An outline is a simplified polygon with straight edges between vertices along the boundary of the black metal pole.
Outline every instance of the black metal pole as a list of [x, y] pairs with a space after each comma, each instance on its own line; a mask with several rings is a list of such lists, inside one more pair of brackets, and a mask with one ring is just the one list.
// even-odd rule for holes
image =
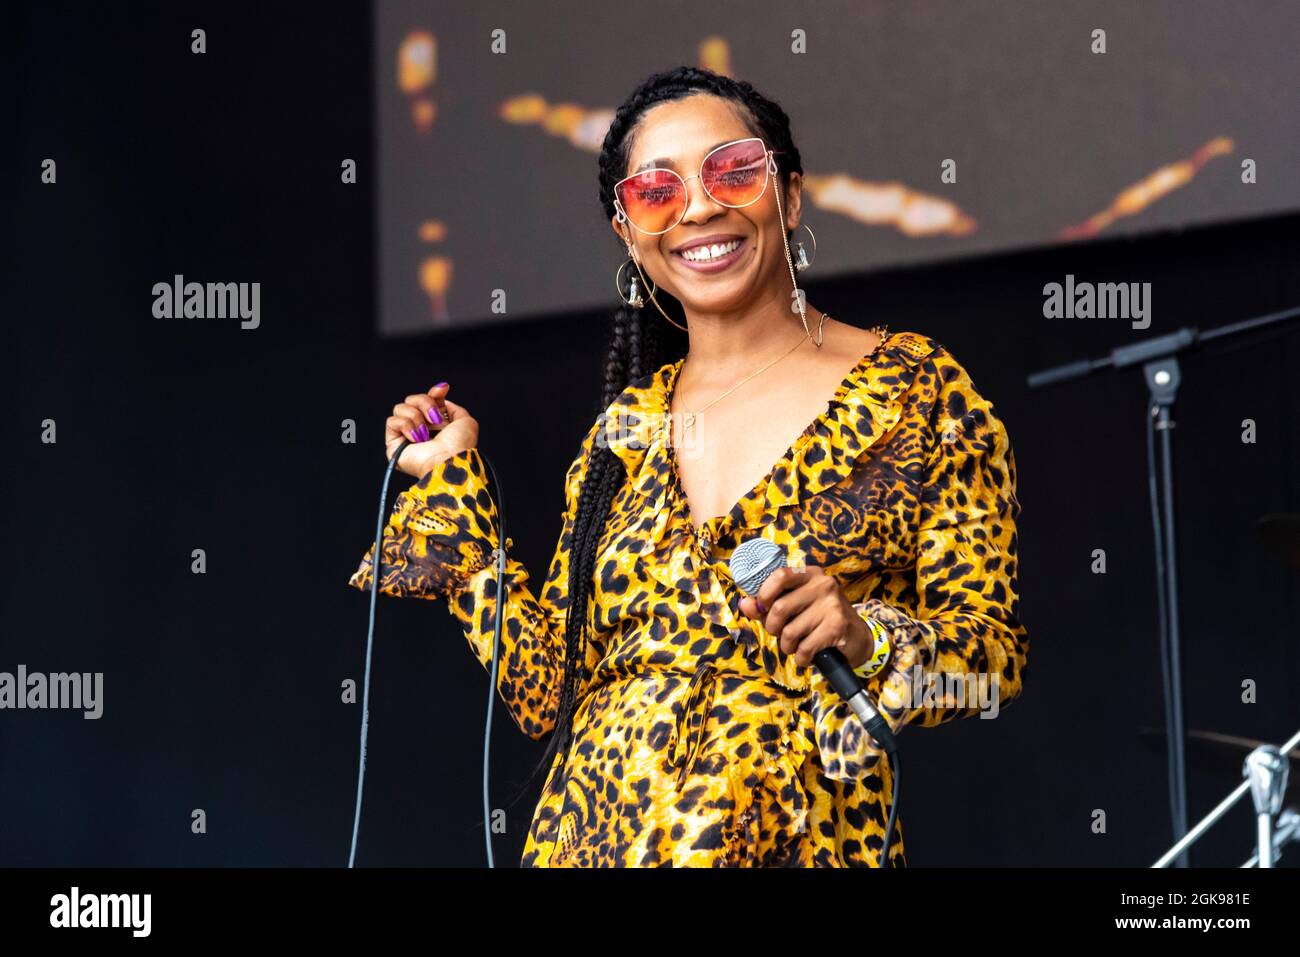
[[[1190, 327], [1114, 349], [1107, 357], [1075, 361], [1029, 375], [1027, 384], [1032, 388], [1080, 378], [1105, 369], [1119, 369], [1141, 363], [1151, 399], [1147, 422], [1148, 481], [1154, 534], [1160, 649], [1168, 747], [1169, 796], [1174, 837], [1177, 843], [1187, 832], [1187, 798], [1176, 549], [1172, 430], [1175, 425], [1171, 414], [1182, 374], [1176, 356], [1202, 343], [1263, 328], [1300, 318], [1300, 306], [1212, 329], [1204, 333]], [[1187, 868], [1189, 861], [1185, 848], [1176, 860], [1178, 866]], [[1155, 432], [1159, 433], [1160, 464], [1157, 469]]]

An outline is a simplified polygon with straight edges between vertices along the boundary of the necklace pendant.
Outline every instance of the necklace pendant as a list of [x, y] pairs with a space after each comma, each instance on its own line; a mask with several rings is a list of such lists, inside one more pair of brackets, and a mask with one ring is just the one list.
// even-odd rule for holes
[[697, 413], [684, 413], [683, 422], [682, 441], [684, 445], [691, 445], [694, 441], [694, 429]]

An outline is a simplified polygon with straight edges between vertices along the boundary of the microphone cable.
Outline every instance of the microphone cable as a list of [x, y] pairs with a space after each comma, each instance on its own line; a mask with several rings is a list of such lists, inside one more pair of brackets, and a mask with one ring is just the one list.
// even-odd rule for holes
[[895, 825], [899, 798], [899, 784], [901, 776], [899, 757], [895, 749], [887, 754], [892, 773], [892, 789], [891, 806], [882, 847], [881, 868], [892, 867], [888, 855]]
[[[382, 577], [382, 539], [387, 509], [388, 486], [398, 459], [410, 442], [404, 439], [390, 459], [386, 467], [380, 495], [372, 564], [372, 582], [363, 684], [363, 711], [360, 735], [359, 766], [353, 829], [348, 869], [354, 868], [357, 849], [365, 771], [366, 750], [369, 720], [369, 695], [377, 598]], [[494, 553], [497, 565], [497, 603], [494, 612], [493, 639], [487, 711], [484, 734], [482, 773], [482, 790], [486, 854], [489, 868], [495, 867], [492, 843], [490, 795], [490, 748], [503, 618], [501, 608], [506, 598], [502, 593], [506, 560], [505, 541], [504, 502], [499, 479], [489, 459], [479, 450], [480, 455], [487, 466], [497, 491], [498, 533], [499, 546]]]

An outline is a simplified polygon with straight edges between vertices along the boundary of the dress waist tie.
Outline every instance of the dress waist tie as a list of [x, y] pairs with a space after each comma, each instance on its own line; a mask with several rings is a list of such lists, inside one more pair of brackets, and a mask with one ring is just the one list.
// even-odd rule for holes
[[719, 673], [711, 661], [704, 661], [692, 676], [689, 689], [677, 718], [669, 747], [670, 759], [679, 765], [676, 787], [680, 791], [704, 741], [706, 728], [715, 697], [716, 683]]

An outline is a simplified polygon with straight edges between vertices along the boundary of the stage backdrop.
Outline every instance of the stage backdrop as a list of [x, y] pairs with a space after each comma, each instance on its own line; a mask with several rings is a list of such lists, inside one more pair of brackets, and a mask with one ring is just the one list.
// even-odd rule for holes
[[1295, 4], [1256, 2], [1245, 8], [1213, 0], [1075, 5], [1034, 2], [748, 2], [717, 5], [661, 0], [631, 8], [564, 0], [500, 10], [472, 4], [408, 0], [375, 5], [381, 220], [381, 331], [397, 334], [613, 303], [615, 269], [625, 257], [599, 206], [596, 157], [614, 109], [646, 75], [675, 66], [696, 63], [751, 82], [790, 113], [807, 177], [806, 221], [818, 235], [817, 277], [898, 264], [1202, 223], [1300, 207], [1300, 138], [1295, 136], [1294, 93], [1300, 86], [1300, 64], [1290, 40]]

